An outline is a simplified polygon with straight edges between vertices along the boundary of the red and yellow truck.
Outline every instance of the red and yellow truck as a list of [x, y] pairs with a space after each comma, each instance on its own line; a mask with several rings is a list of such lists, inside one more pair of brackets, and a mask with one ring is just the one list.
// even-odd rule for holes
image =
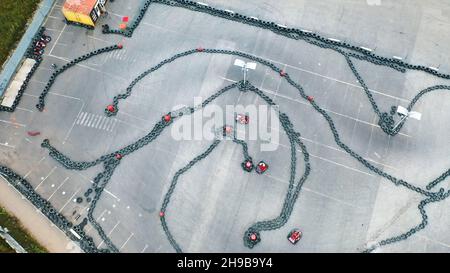
[[87, 26], [94, 27], [97, 20], [102, 13], [106, 12], [105, 5], [107, 0], [66, 0], [63, 6], [62, 11], [67, 21], [72, 23], [79, 24]]

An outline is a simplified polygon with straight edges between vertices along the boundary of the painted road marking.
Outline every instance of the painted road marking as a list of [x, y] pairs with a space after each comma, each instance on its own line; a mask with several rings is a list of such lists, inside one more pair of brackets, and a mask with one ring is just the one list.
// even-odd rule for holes
[[119, 250], [122, 250], [129, 241], [134, 235], [134, 233], [131, 233], [129, 237], [128, 238], [120, 248]]
[[[119, 220], [107, 235], [108, 237], [109, 238], [112, 233], [117, 227], [120, 223], [120, 222]], [[98, 249], [99, 248], [103, 245], [104, 241], [102, 239], [102, 242], [98, 245]]]
[[59, 211], [60, 214], [63, 210], [69, 203], [73, 198], [81, 189], [81, 188], [77, 190], [68, 200]]
[[36, 190], [40, 187], [45, 180], [58, 168], [56, 166], [52, 168], [52, 169], [45, 178], [44, 177], [40, 183], [39, 183], [35, 189]]
[[[52, 198], [57, 191], [66, 183], [69, 178], [70, 177], [66, 177], [64, 180], [58, 187], [50, 196], [47, 200], [48, 201]], [[53, 189], [54, 185], [54, 184], [52, 184], [51, 186]]]
[[81, 112], [79, 116], [77, 118], [75, 122], [75, 125], [92, 128], [94, 129], [103, 130], [110, 132], [112, 132], [115, 128], [117, 123], [117, 119], [115, 118], [109, 118], [102, 115], [95, 114], [87, 112]]

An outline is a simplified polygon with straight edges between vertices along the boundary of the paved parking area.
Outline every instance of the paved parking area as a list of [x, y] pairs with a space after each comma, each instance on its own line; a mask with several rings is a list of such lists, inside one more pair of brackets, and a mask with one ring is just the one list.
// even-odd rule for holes
[[[157, 5], [151, 7], [131, 38], [114, 35], [103, 35], [100, 28], [89, 30], [64, 24], [60, 10], [62, 1], [58, 0], [44, 26], [53, 38], [15, 113], [0, 113], [0, 161], [18, 172], [34, 185], [37, 192], [47, 199], [72, 222], [78, 223], [87, 215], [87, 202], [78, 204], [73, 200], [83, 194], [102, 167], [97, 167], [84, 171], [69, 171], [52, 159], [40, 145], [44, 137], [73, 160], [90, 161], [133, 142], [147, 133], [159, 119], [175, 105], [193, 105], [196, 95], [204, 99], [226, 85], [241, 80], [241, 71], [232, 65], [235, 57], [218, 55], [193, 55], [166, 66], [141, 81], [127, 100], [121, 101], [118, 116], [106, 119], [103, 112], [114, 96], [122, 92], [136, 76], [162, 60], [182, 51], [198, 47], [238, 50], [270, 60], [287, 71], [333, 118], [344, 142], [369, 161], [386, 172], [422, 187], [450, 167], [449, 125], [446, 113], [450, 106], [450, 94], [445, 92], [430, 94], [414, 108], [423, 114], [422, 122], [410, 120], [396, 137], [389, 137], [381, 131], [367, 98], [342, 57], [334, 52], [279, 36], [271, 32], [184, 9]], [[325, 120], [278, 75], [260, 65], [248, 75], [250, 82], [271, 96], [292, 121], [301, 134], [311, 156], [312, 172], [303, 189], [287, 224], [279, 230], [262, 233], [262, 242], [251, 251], [242, 244], [243, 232], [254, 222], [275, 217], [281, 209], [289, 177], [289, 142], [286, 136], [280, 135], [278, 150], [261, 153], [259, 141], [249, 141], [249, 149], [252, 157], [270, 162], [270, 170], [263, 176], [244, 173], [241, 168], [242, 152], [240, 147], [230, 142], [222, 143], [212, 154], [181, 178], [168, 211], [167, 220], [180, 245], [188, 252], [353, 252], [362, 250], [368, 243], [397, 235], [421, 222], [417, 206], [422, 197], [394, 185], [364, 167], [337, 146]], [[450, 39], [440, 34], [450, 23], [450, 5], [442, 1], [286, 1], [229, 1], [217, 0], [204, 2], [284, 24], [308, 29], [371, 48], [383, 56], [402, 56], [410, 62], [439, 67], [446, 73], [450, 73]], [[209, 145], [211, 141], [174, 141], [167, 129], [156, 141], [122, 160], [93, 214], [116, 246], [123, 252], [173, 252], [162, 230], [158, 214], [161, 202], [174, 173]], [[402, 73], [363, 62], [354, 61], [382, 110], [387, 111], [394, 105], [406, 105], [419, 90], [431, 85], [450, 82], [417, 72]], [[447, 231], [450, 221], [449, 200], [428, 206], [429, 225], [418, 234], [403, 242], [383, 248], [378, 251], [446, 252], [450, 251], [450, 236]], [[87, 52], [116, 43], [124, 43], [124, 49], [97, 56], [77, 65], [58, 77], [47, 98], [45, 112], [39, 113], [34, 106], [51, 73], [51, 63], [60, 65]], [[109, 3], [109, 16], [99, 21], [117, 27], [122, 16], [133, 16], [139, 4], [126, 1]], [[220, 106], [234, 103], [245, 105], [262, 103], [254, 94], [231, 91], [214, 102]], [[285, 236], [294, 227], [300, 227], [305, 235], [296, 247], [288, 243]], [[101, 248], [105, 244], [89, 224], [85, 229]], [[26, 131], [41, 130], [41, 136], [29, 137]], [[449, 180], [439, 185], [448, 190]]]

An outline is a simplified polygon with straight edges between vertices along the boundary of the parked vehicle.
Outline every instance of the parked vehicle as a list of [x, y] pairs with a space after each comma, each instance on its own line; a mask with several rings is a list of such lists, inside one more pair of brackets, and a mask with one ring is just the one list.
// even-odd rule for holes
[[290, 242], [295, 245], [296, 244], [297, 244], [299, 240], [300, 240], [302, 236], [302, 232], [298, 229], [293, 229], [288, 235], [287, 237], [289, 241]]
[[256, 172], [259, 174], [263, 174], [266, 170], [267, 172], [268, 166], [264, 161], [260, 161], [257, 166], [256, 168]]

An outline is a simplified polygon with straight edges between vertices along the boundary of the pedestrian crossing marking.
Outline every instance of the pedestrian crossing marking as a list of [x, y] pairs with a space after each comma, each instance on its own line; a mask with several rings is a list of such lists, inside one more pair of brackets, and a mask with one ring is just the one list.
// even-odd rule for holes
[[100, 130], [104, 130], [110, 132], [112, 132], [116, 126], [117, 122], [117, 119], [113, 118], [108, 118], [108, 117], [87, 112], [81, 112], [76, 121], [75, 124], [79, 126], [87, 127]]

